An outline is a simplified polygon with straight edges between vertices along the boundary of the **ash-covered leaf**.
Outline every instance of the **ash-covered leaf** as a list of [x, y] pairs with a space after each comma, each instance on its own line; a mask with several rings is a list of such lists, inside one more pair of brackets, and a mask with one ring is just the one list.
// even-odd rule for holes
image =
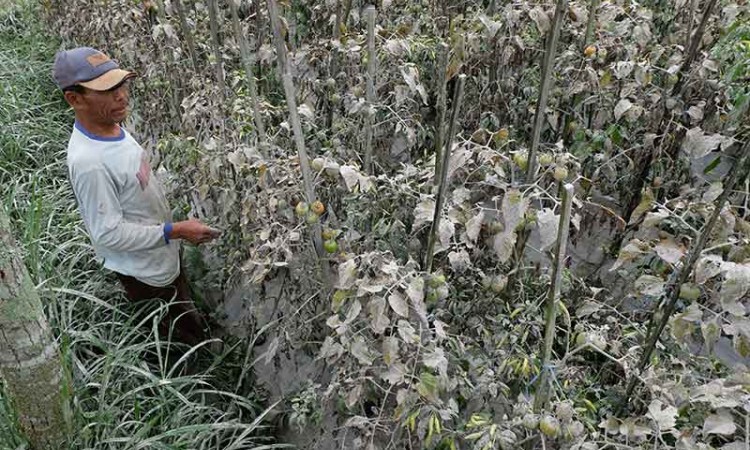
[[676, 264], [682, 258], [686, 251], [684, 247], [676, 243], [673, 239], [668, 238], [663, 240], [653, 247], [658, 256], [664, 261], [671, 264]]
[[356, 263], [353, 259], [349, 259], [338, 266], [338, 276], [337, 287], [340, 289], [348, 289], [352, 287], [356, 279], [357, 272], [356, 269]]
[[690, 158], [695, 159], [704, 157], [721, 145], [725, 148], [733, 143], [733, 138], [719, 134], [707, 134], [699, 127], [695, 127], [688, 130], [683, 141], [682, 149]]
[[468, 268], [471, 264], [470, 257], [468, 253], [462, 249], [461, 250], [452, 252], [448, 254], [448, 257], [451, 268], [454, 272], [462, 272]]
[[556, 242], [559, 225], [560, 216], [555, 214], [551, 208], [544, 208], [537, 213], [537, 225], [541, 239], [540, 244], [540, 250], [544, 251], [550, 248]]
[[711, 434], [728, 435], [732, 435], [736, 430], [736, 425], [732, 416], [731, 412], [725, 409], [721, 409], [715, 414], [706, 417], [703, 427], [703, 434], [707, 436]]
[[634, 106], [628, 99], [621, 99], [616, 105], [614, 109], [614, 115], [616, 120], [618, 120], [627, 112]]
[[653, 400], [649, 406], [647, 416], [651, 418], [658, 426], [660, 431], [664, 431], [669, 430], [675, 427], [678, 411], [676, 407], [669, 405], [663, 405], [660, 400]]
[[363, 365], [371, 366], [373, 362], [378, 356], [376, 352], [370, 348], [369, 344], [366, 342], [362, 336], [355, 336], [352, 343], [351, 348], [351, 352], [354, 357]]
[[436, 204], [434, 199], [425, 197], [417, 204], [414, 210], [414, 221], [413, 228], [417, 228], [422, 225], [426, 223], [430, 223], [433, 221]]
[[393, 291], [388, 298], [388, 302], [392, 310], [397, 314], [402, 317], [408, 318], [409, 314], [409, 307], [407, 301], [401, 293], [397, 291]]
[[375, 334], [382, 334], [388, 326], [391, 323], [385, 313], [386, 302], [384, 298], [378, 297], [371, 300], [368, 305], [370, 314], [370, 326]]
[[434, 350], [428, 351], [423, 355], [423, 362], [425, 366], [430, 368], [437, 369], [441, 376], [447, 376], [448, 361], [442, 348], [436, 347]]

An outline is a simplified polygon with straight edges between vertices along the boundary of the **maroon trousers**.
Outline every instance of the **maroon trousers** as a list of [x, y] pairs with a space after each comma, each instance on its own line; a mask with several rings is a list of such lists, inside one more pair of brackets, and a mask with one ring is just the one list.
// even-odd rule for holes
[[208, 338], [206, 321], [196, 309], [192, 299], [188, 282], [183, 269], [181, 268], [179, 275], [171, 284], [163, 287], [155, 287], [144, 283], [133, 277], [116, 273], [124, 289], [129, 300], [135, 302], [145, 300], [160, 300], [164, 302], [171, 302], [164, 316], [159, 325], [159, 332], [165, 339], [173, 326], [172, 335], [176, 340], [192, 346]]

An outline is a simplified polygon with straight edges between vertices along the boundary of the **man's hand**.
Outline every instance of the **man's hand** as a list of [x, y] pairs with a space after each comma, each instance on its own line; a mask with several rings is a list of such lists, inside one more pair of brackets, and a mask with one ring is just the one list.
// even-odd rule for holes
[[186, 221], [177, 222], [172, 225], [172, 231], [168, 239], [181, 239], [197, 245], [211, 241], [221, 234], [220, 230], [210, 227], [195, 219], [191, 219]]

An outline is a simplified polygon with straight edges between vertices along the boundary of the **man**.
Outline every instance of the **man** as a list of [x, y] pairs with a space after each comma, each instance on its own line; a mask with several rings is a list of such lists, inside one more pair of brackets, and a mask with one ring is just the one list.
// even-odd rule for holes
[[103, 259], [104, 267], [116, 272], [130, 301], [152, 299], [175, 300], [159, 327], [163, 336], [174, 326], [174, 337], [185, 343], [194, 345], [207, 338], [205, 322], [194, 306], [180, 259], [180, 240], [196, 244], [205, 243], [217, 237], [218, 231], [196, 220], [171, 223], [171, 212], [159, 182], [152, 173], [147, 153], [120, 124], [127, 117], [129, 81], [137, 75], [120, 68], [116, 62], [98, 50], [84, 47], [60, 52], [55, 57], [53, 77], [75, 113], [75, 122], [67, 151], [69, 177], [79, 205], [79, 209], [97, 255]]

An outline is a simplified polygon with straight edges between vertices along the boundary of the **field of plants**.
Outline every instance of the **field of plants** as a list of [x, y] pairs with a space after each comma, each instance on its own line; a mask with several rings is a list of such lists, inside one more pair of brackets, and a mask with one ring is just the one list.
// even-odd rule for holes
[[[71, 427], [69, 448], [250, 449], [623, 449], [750, 450], [750, 6], [745, 0], [563, 0], [535, 2], [484, 0], [379, 0], [374, 5], [350, 0], [71, 0], [20, 3], [0, 10], [0, 200], [56, 338], [68, 380], [66, 417]], [[79, 45], [98, 47], [140, 75], [133, 83], [131, 116], [124, 125], [149, 152], [177, 217], [196, 217], [225, 232], [214, 244], [185, 248], [188, 268], [202, 308], [220, 325], [226, 349], [217, 357], [195, 347], [184, 360], [168, 358], [170, 341], [157, 333], [155, 318], [124, 302], [116, 278], [98, 266], [78, 214], [65, 169], [65, 149], [74, 117], [48, 76], [55, 50]], [[24, 448], [23, 437], [14, 431], [13, 405], [6, 400], [0, 410], [0, 448]]]

